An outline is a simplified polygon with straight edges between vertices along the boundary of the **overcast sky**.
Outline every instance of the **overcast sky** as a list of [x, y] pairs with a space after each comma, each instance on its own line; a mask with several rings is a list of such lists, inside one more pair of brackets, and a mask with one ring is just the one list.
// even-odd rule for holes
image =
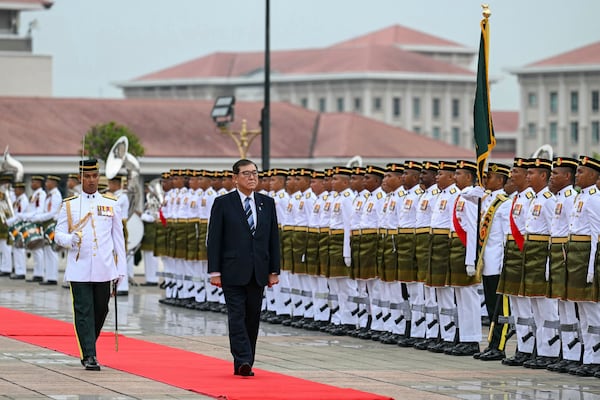
[[[122, 92], [114, 84], [218, 51], [261, 51], [264, 47], [264, 28], [265, 0], [56, 0], [51, 10], [22, 13], [21, 33], [26, 32], [29, 21], [37, 18], [39, 28], [33, 31], [35, 53], [53, 55], [53, 88], [55, 97], [122, 97]], [[479, 42], [479, 22], [481, 18], [481, 0], [271, 0], [271, 50], [322, 47], [395, 24], [399, 24], [460, 43], [476, 50]], [[491, 20], [490, 73], [501, 81], [492, 87], [492, 109], [518, 109], [518, 82], [506, 69], [522, 66], [600, 40], [600, 29], [597, 21], [600, 14], [600, 0], [493, 0], [488, 2], [492, 13]]]

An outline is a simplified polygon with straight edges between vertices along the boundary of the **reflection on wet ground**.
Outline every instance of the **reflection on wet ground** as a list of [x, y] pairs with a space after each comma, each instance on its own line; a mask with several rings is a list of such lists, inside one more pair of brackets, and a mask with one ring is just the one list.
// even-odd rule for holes
[[[503, 366], [498, 362], [482, 362], [471, 359], [436, 354], [347, 337], [336, 337], [326, 334], [264, 323], [261, 327], [257, 367], [334, 385], [383, 394], [396, 398], [419, 399], [433, 399], [454, 398], [469, 400], [524, 399], [552, 399], [577, 400], [600, 399], [600, 379], [579, 377], [543, 371]], [[227, 343], [226, 318], [224, 314], [207, 311], [203, 312], [158, 304], [163, 292], [157, 288], [131, 287], [129, 296], [118, 298], [119, 333], [148, 339], [230, 360]], [[60, 287], [42, 287], [36, 284], [0, 278], [0, 305], [70, 322], [72, 318], [69, 291]], [[37, 366], [70, 365], [77, 369], [78, 359], [41, 349], [29, 352], [0, 352], [0, 366], [15, 360]], [[147, 398], [143, 395], [132, 397], [115, 393], [111, 395], [98, 395], [82, 396], [62, 395], [42, 396], [56, 399], [97, 399], [101, 400]], [[114, 307], [111, 299], [111, 309], [104, 330], [114, 330]], [[168, 398], [188, 398], [180, 393]], [[510, 344], [509, 353], [514, 351], [514, 343]], [[201, 398], [197, 395], [189, 394], [189, 398]], [[31, 397], [11, 396], [22, 399]]]

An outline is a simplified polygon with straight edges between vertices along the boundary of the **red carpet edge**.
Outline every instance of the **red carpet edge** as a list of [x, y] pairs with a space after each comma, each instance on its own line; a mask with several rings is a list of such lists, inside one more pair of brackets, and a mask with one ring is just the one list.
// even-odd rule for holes
[[[341, 388], [263, 370], [255, 369], [256, 377], [246, 378], [233, 375], [232, 362], [146, 341], [119, 335], [119, 351], [115, 352], [115, 339], [112, 333], [104, 332], [100, 337], [97, 344], [98, 358], [101, 365], [216, 398], [231, 400], [305, 400], [309, 399], [332, 400], [387, 400], [391, 398], [357, 390]], [[49, 349], [79, 358], [73, 327], [68, 323], [32, 314], [0, 307], [0, 335]]]

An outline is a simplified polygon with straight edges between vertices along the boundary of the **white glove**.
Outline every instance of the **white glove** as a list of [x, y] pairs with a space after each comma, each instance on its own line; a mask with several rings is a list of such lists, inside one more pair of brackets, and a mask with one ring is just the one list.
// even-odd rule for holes
[[74, 249], [81, 241], [81, 238], [77, 233], [73, 233], [72, 235], [71, 233], [71, 244]]
[[550, 270], [549, 259], [547, 259], [545, 271], [545, 279], [547, 283], [549, 280], [550, 274]]
[[344, 257], [344, 262], [347, 267], [351, 267], [351, 257]]
[[592, 272], [588, 272], [587, 277], [586, 283], [587, 282], [589, 284], [593, 283], [594, 279], [594, 273]]
[[141, 220], [144, 222], [150, 222], [148, 223], [154, 222], [155, 218], [150, 215], [149, 213], [145, 212], [141, 215]]
[[466, 265], [466, 272], [467, 276], [471, 277], [475, 275], [476, 271], [475, 266], [473, 265]]
[[121, 282], [122, 282], [125, 277], [124, 275], [119, 275], [114, 281], [115, 285], [118, 287]]
[[485, 190], [480, 186], [476, 186], [471, 188], [466, 189], [461, 192], [461, 197], [471, 202], [476, 202], [480, 199], [485, 195]]

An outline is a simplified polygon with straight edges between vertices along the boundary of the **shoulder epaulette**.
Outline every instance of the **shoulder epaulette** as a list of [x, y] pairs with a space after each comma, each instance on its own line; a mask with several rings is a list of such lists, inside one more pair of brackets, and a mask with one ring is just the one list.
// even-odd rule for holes
[[345, 191], [347, 192], [344, 192], [344, 196], [346, 197], [350, 196], [351, 193], [349, 191]]
[[329, 196], [329, 194], [327, 194], [323, 196], [323, 200], [327, 200]]
[[311, 192], [307, 192], [305, 196], [308, 200], [311, 196]]
[[547, 191], [543, 193], [543, 196], [547, 199], [551, 198], [553, 196], [551, 192]]
[[365, 199], [367, 199], [372, 195], [370, 194], [372, 193], [368, 192], [364, 194]]
[[300, 195], [302, 194], [298, 194], [293, 197], [297, 200], [301, 199], [302, 196]]
[[211, 195], [211, 197], [214, 193], [214, 191], [210, 190], [209, 189], [206, 193], [208, 194], [206, 195]]
[[589, 194], [594, 194], [598, 191], [594, 188], [592, 189], [590, 189]]
[[439, 188], [436, 188], [432, 190], [432, 194], [435, 195], [439, 194], [440, 192]]
[[486, 192], [485, 193], [489, 195], [490, 194], [493, 192], [489, 189], [488, 189], [484, 191]]
[[107, 194], [102, 194], [102, 197], [115, 201], [117, 201], [117, 198], [111, 195]]
[[497, 196], [501, 201], [505, 201], [509, 199], [509, 197], [507, 195], [500, 193]]
[[449, 192], [451, 193], [449, 194], [453, 194], [457, 192], [457, 189], [455, 188], [451, 188]]
[[407, 193], [403, 190], [401, 190], [397, 192], [397, 195], [400, 197], [402, 197], [406, 195]]
[[570, 189], [566, 191], [565, 192], [565, 197], [570, 197], [572, 194], [572, 190]]
[[419, 195], [423, 194], [424, 192], [424, 190], [420, 188], [417, 188], [415, 191], [416, 194]]
[[72, 196], [71, 196], [67, 198], [63, 199], [63, 202], [65, 202], [75, 199], [79, 197], [79, 195], [74, 195]]
[[376, 199], [381, 199], [383, 196], [382, 192], [378, 192], [376, 197], [378, 198]]
[[336, 192], [334, 194], [334, 198], [338, 197], [339, 195], [340, 197], [340, 193]]
[[285, 195], [284, 192], [280, 192], [282, 193], [279, 193], [279, 198], [284, 198]]
[[532, 199], [534, 196], [532, 192], [527, 192], [525, 195], [527, 199]]

